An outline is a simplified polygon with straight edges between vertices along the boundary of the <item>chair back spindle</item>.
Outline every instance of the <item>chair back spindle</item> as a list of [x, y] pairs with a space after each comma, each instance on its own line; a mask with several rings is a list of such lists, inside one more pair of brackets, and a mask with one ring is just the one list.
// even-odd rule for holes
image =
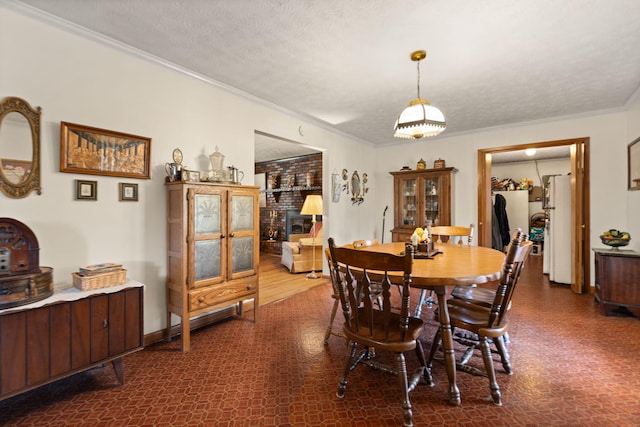
[[474, 229], [474, 225], [471, 223], [469, 227], [459, 226], [435, 226], [431, 227], [430, 234], [435, 243], [455, 243], [461, 245], [469, 245], [472, 241]]
[[528, 236], [520, 232], [516, 232], [508, 248], [503, 269], [503, 273], [496, 290], [496, 293], [491, 308], [490, 317], [488, 323], [490, 327], [494, 327], [500, 324], [506, 315], [507, 311], [521, 272], [532, 247], [532, 242], [528, 240]]

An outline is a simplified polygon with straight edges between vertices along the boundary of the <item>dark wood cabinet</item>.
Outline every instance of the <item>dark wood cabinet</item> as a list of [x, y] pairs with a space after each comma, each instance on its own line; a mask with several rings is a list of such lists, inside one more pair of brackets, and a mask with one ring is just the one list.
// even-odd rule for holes
[[51, 304], [44, 300], [34, 304], [0, 311], [0, 400], [107, 362], [111, 361], [119, 382], [124, 383], [122, 356], [143, 348], [143, 286], [137, 284], [87, 291], [73, 289], [51, 297]]
[[416, 227], [424, 227], [429, 223], [433, 225], [451, 225], [452, 209], [452, 188], [453, 174], [457, 171], [454, 167], [447, 168], [399, 171], [389, 172], [394, 178], [394, 227], [391, 231], [393, 242], [408, 242]]
[[640, 253], [628, 250], [594, 249], [595, 255], [595, 301], [600, 304], [600, 310], [603, 315], [607, 315], [613, 310], [622, 307], [630, 309], [635, 313], [640, 313]]

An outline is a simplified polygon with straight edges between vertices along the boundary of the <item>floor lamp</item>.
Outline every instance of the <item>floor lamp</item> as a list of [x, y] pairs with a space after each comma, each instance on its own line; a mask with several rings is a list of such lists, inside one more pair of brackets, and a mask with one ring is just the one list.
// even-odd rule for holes
[[322, 195], [308, 195], [305, 200], [303, 206], [301, 210], [301, 215], [312, 215], [312, 225], [311, 229], [312, 241], [312, 268], [310, 273], [305, 276], [309, 279], [315, 279], [321, 277], [314, 272], [315, 263], [315, 239], [317, 231], [315, 228], [316, 220], [316, 215], [322, 215], [323, 212], [322, 207]]

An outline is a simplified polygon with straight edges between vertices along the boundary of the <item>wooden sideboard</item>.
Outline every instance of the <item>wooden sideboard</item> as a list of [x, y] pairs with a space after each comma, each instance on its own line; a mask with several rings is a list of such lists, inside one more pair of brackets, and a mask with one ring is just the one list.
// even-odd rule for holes
[[600, 304], [601, 314], [606, 315], [611, 311], [623, 307], [638, 312], [640, 311], [640, 253], [630, 250], [622, 250], [600, 249], [594, 249], [595, 257], [595, 301]]
[[0, 400], [10, 397], [40, 386], [111, 361], [119, 383], [124, 384], [123, 356], [143, 348], [143, 284], [129, 280], [124, 285], [86, 291], [73, 288], [57, 293], [47, 299], [31, 304], [0, 311]]

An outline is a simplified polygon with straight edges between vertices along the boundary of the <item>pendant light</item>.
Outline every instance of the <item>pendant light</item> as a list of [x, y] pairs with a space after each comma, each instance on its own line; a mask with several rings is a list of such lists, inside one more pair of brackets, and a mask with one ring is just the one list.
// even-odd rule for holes
[[443, 113], [436, 107], [431, 105], [429, 101], [420, 97], [420, 63], [426, 56], [426, 50], [413, 51], [410, 56], [411, 60], [417, 62], [417, 99], [412, 100], [409, 104], [400, 114], [394, 125], [394, 137], [417, 139], [439, 135], [446, 127], [446, 122]]

